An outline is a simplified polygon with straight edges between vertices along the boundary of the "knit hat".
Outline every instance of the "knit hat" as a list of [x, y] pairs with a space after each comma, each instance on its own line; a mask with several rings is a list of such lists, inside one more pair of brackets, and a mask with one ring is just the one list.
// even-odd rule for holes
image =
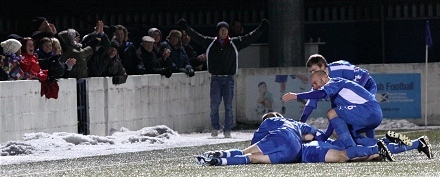
[[112, 40], [110, 44], [110, 46], [115, 48], [118, 49], [119, 48], [119, 44], [118, 41], [114, 40]]
[[44, 17], [39, 17], [35, 18], [32, 22], [32, 27], [33, 31], [38, 31], [39, 29], [39, 28], [44, 21], [46, 21], [46, 18]]
[[154, 43], [155, 42], [154, 38], [153, 38], [149, 36], [145, 36], [143, 37], [142, 38], [142, 42], [153, 42]]
[[169, 39], [171, 37], [178, 37], [180, 39], [182, 35], [182, 33], [178, 30], [171, 30], [169, 34], [166, 39]]
[[217, 31], [218, 31], [223, 27], [227, 28], [228, 30], [229, 28], [229, 26], [227, 22], [223, 21], [222, 21], [218, 23], [216, 27]]
[[18, 40], [14, 39], [8, 39], [8, 40], [1, 42], [1, 47], [3, 48], [3, 52], [6, 53], [15, 53], [20, 49], [22, 45]]
[[148, 34], [151, 38], [153, 34], [153, 32], [158, 31], [162, 37], [162, 34], [160, 30], [156, 28], [151, 28], [148, 30]]

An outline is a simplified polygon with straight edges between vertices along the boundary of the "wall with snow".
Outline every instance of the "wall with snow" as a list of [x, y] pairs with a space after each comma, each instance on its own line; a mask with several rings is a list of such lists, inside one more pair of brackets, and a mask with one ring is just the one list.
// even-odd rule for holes
[[[125, 127], [131, 130], [138, 130], [142, 128], [158, 125], [165, 125], [180, 133], [186, 133], [210, 129], [210, 101], [209, 97], [210, 83], [210, 74], [203, 70], [190, 78], [182, 73], [174, 73], [170, 79], [160, 75], [148, 75], [130, 76], [125, 84], [113, 85], [110, 78], [87, 78], [88, 113], [89, 119], [90, 134], [104, 136], [115, 130]], [[47, 99], [40, 97], [40, 83], [36, 81], [12, 81], [0, 82], [0, 98], [1, 114], [0, 130], [1, 136], [0, 143], [10, 140], [21, 140], [24, 133], [37, 132], [51, 133], [56, 132], [77, 132], [77, 110], [76, 79], [63, 79], [59, 81], [60, 91], [58, 99]], [[306, 74], [307, 70], [303, 67], [288, 67], [284, 68], [240, 68], [236, 78], [236, 91], [234, 99], [234, 118], [241, 122], [256, 122], [261, 118], [247, 115], [244, 107], [246, 100], [245, 94], [246, 88], [246, 77], [251, 76], [285, 74]], [[430, 125], [440, 125], [440, 63], [430, 63], [428, 68], [429, 72], [428, 91], [428, 121]], [[359, 65], [374, 73], [421, 73], [422, 84], [422, 115], [424, 115], [425, 98], [424, 96], [425, 76], [423, 63], [389, 64]], [[420, 124], [424, 124], [424, 118], [410, 121]], [[224, 116], [223, 106], [221, 106], [220, 116], [222, 120]]]
[[117, 85], [113, 85], [110, 78], [91, 78], [87, 79], [89, 113], [90, 121], [90, 134], [99, 135], [108, 135], [111, 130], [123, 127], [133, 130], [137, 130], [145, 127], [159, 125], [166, 125], [172, 129], [179, 132], [189, 132], [202, 131], [210, 127], [209, 87], [210, 83], [210, 75], [206, 72], [198, 72], [195, 76], [190, 78], [186, 75], [182, 73], [174, 73], [170, 79], [160, 75], [146, 75], [130, 76], [125, 84]]
[[76, 79], [64, 79], [59, 81], [59, 99], [47, 99], [40, 96], [40, 90], [41, 86], [39, 81], [4, 81], [0, 82], [0, 135], [0, 142], [5, 142], [9, 140], [21, 140], [24, 133], [39, 132], [77, 132], [78, 128], [77, 123], [77, 108], [76, 85]]

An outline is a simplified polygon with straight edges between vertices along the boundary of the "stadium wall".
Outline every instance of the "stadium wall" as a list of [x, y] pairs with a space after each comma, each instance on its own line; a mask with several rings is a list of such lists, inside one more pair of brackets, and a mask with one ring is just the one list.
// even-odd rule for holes
[[[178, 73], [169, 78], [158, 75], [148, 75], [130, 76], [125, 84], [113, 85], [110, 78], [86, 78], [89, 134], [102, 136], [109, 135], [112, 130], [118, 130], [123, 127], [133, 130], [138, 130], [144, 127], [159, 125], [165, 125], [181, 133], [199, 132], [210, 129], [210, 104], [209, 95], [210, 75], [205, 70], [190, 78], [183, 74]], [[0, 82], [0, 98], [1, 114], [0, 130], [1, 136], [0, 143], [12, 140], [21, 140], [25, 133], [38, 132], [52, 133], [57, 132], [78, 132], [77, 94], [76, 79], [61, 79], [59, 82], [60, 90], [58, 99], [46, 99], [40, 96], [40, 83], [36, 81], [12, 81]], [[308, 74], [304, 67], [288, 67], [284, 68], [240, 68], [236, 77], [236, 95], [234, 99], [234, 116], [238, 122], [249, 123], [259, 122], [259, 117], [249, 116], [244, 106], [246, 101], [246, 79], [250, 76], [257, 76], [286, 74]], [[429, 63], [428, 68], [428, 120], [429, 125], [440, 125], [440, 63]], [[382, 64], [360, 65], [374, 74], [387, 73], [421, 73], [421, 80], [422, 116], [424, 116], [425, 67], [424, 63], [410, 63], [408, 64]], [[424, 119], [411, 119], [409, 120], [419, 124], [424, 124]], [[219, 115], [223, 120], [224, 112], [223, 105]]]

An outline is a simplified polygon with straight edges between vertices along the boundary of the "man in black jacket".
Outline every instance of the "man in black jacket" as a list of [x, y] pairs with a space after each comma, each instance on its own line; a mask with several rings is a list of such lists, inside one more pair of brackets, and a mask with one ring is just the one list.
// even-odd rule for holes
[[234, 37], [230, 38], [228, 34], [229, 26], [226, 22], [222, 21], [217, 24], [217, 31], [218, 33], [216, 37], [209, 37], [200, 34], [188, 26], [185, 19], [180, 19], [177, 24], [196, 42], [206, 49], [207, 66], [208, 72], [212, 75], [210, 87], [210, 102], [211, 114], [210, 112], [212, 130], [211, 135], [213, 137], [217, 137], [220, 128], [219, 119], [219, 107], [223, 97], [225, 108], [225, 122], [223, 131], [225, 138], [231, 138], [231, 131], [233, 124], [233, 120], [232, 103], [234, 91], [234, 76], [238, 68], [238, 52], [242, 49], [248, 47], [253, 42], [258, 39], [269, 26], [269, 21], [265, 19], [262, 20], [260, 26], [251, 32], [243, 36]]

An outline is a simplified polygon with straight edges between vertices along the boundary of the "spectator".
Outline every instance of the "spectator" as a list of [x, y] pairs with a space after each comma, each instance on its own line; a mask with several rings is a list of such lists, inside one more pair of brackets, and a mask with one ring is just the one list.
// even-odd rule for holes
[[0, 44], [3, 50], [3, 54], [4, 55], [0, 56], [1, 61], [0, 63], [1, 67], [0, 72], [0, 80], [18, 80], [23, 79], [24, 75], [24, 73], [21, 68], [19, 63], [23, 60], [23, 56], [19, 55], [21, 54], [21, 47], [22, 45], [18, 40], [14, 39], [9, 39], [7, 40], [0, 43]]
[[191, 37], [188, 36], [185, 30], [182, 30], [182, 39], [181, 37], [182, 44], [183, 48], [184, 47], [186, 53], [187, 53], [189, 60], [190, 58], [190, 63], [195, 71], [199, 71], [206, 70], [206, 56], [204, 53], [199, 55], [197, 55], [197, 53], [194, 49], [192, 45], [190, 44], [191, 40]]
[[100, 47], [96, 48], [94, 53], [88, 58], [87, 63], [88, 73], [88, 77], [98, 77], [103, 76], [103, 64], [102, 60], [104, 56], [105, 55], [106, 55], [110, 47], [110, 41], [108, 37], [104, 31], [104, 24], [102, 21], [98, 21], [94, 32], [85, 35], [82, 41], [83, 46], [89, 46], [89, 45], [94, 43], [95, 39], [96, 40], [100, 41]]
[[51, 38], [52, 42], [52, 50], [54, 55], [61, 55], [62, 53], [62, 48], [60, 42], [57, 38]]
[[38, 79], [41, 83], [41, 96], [45, 95], [47, 99], [53, 98], [57, 100], [58, 96], [59, 87], [56, 81], [57, 78], [59, 78], [59, 75], [55, 76], [55, 75], [50, 76], [49, 70], [42, 70], [39, 64], [37, 57], [34, 53], [35, 48], [33, 39], [29, 37], [25, 37], [22, 41], [22, 54], [24, 58], [21, 62], [21, 67], [25, 75], [24, 78], [27, 79]]
[[41, 70], [37, 57], [34, 53], [35, 52], [35, 48], [34, 41], [31, 37], [26, 37], [21, 41], [22, 45], [22, 54], [24, 58], [21, 62], [21, 67], [24, 73], [25, 74], [24, 79], [37, 79], [41, 81], [46, 81], [48, 78], [48, 70]]
[[136, 49], [136, 48], [133, 43], [128, 41], [128, 31], [124, 26], [120, 25], [116, 25], [115, 28], [114, 38], [119, 44], [119, 46], [118, 53], [124, 67], [128, 75], [132, 75], [141, 74], [139, 73], [138, 72], [138, 66], [141, 60], [137, 58]]
[[[53, 56], [61, 56], [62, 52], [62, 48], [60, 42], [57, 38], [51, 38], [52, 42], [52, 44]], [[60, 61], [63, 65], [64, 71], [63, 73], [71, 71], [73, 67], [76, 63], [76, 59], [74, 58], [68, 58], [65, 62], [61, 61], [61, 57], [60, 57]], [[40, 60], [40, 67], [43, 69], [49, 69], [49, 65], [44, 65]]]
[[33, 29], [32, 38], [36, 43], [39, 43], [42, 38], [47, 37], [51, 38], [52, 37], [57, 33], [57, 31], [54, 25], [48, 22], [48, 20], [44, 17], [36, 17], [32, 22], [32, 31]]
[[118, 53], [119, 45], [119, 44], [116, 40], [112, 40], [109, 48], [102, 58], [102, 68], [103, 68], [102, 72], [102, 76], [108, 76], [112, 77], [112, 83], [115, 84], [121, 84], [125, 83], [127, 78], [127, 74], [121, 62], [120, 61]]
[[[11, 34], [9, 35], [8, 35], [7, 39], [14, 39], [18, 41], [20, 41], [24, 38], [19, 35], [15, 34]], [[3, 49], [4, 48], [0, 47], [0, 54], [3, 54]]]
[[162, 56], [163, 53], [159, 53], [160, 48], [161, 46], [162, 38], [162, 34], [160, 30], [156, 28], [150, 28], [148, 31], [148, 35], [154, 39], [155, 41], [153, 47], [154, 50], [153, 50], [156, 54], [157, 57]]
[[172, 70], [172, 62], [170, 58], [169, 57], [163, 58], [158, 58], [153, 50], [153, 46], [155, 41], [152, 37], [148, 36], [143, 36], [145, 37], [142, 37], [141, 47], [137, 50], [137, 54], [140, 59], [142, 60], [140, 66], [141, 70], [145, 70], [142, 72], [145, 74], [160, 74], [164, 75], [168, 78], [171, 77], [173, 71]]
[[94, 50], [100, 41], [96, 40], [89, 46], [82, 48], [82, 46], [79, 42], [79, 34], [76, 30], [72, 29], [62, 31], [58, 34], [62, 40], [60, 42], [65, 45], [61, 45], [63, 50], [62, 49], [61, 61], [69, 64], [68, 59], [72, 58], [76, 58], [76, 63], [70, 71], [68, 67], [66, 74], [63, 77], [72, 78], [84, 78], [88, 76], [87, 65], [87, 58], [93, 54]]
[[170, 50], [170, 54], [169, 57], [171, 60], [173, 64], [173, 72], [183, 72], [187, 74], [190, 77], [194, 76], [194, 71], [191, 65], [188, 57], [183, 47], [182, 46], [181, 40], [182, 34], [180, 31], [176, 30], [171, 30], [165, 41], [161, 43], [161, 50]]
[[253, 31], [239, 38], [237, 37], [230, 38], [228, 35], [229, 25], [223, 21], [218, 23], [216, 29], [216, 37], [203, 36], [188, 26], [185, 19], [178, 20], [178, 25], [187, 32], [192, 39], [203, 47], [207, 48], [206, 55], [208, 72], [213, 76], [211, 77], [210, 92], [211, 123], [212, 129], [211, 136], [216, 137], [218, 136], [218, 132], [220, 128], [219, 117], [219, 107], [222, 100], [223, 99], [225, 107], [225, 112], [224, 137], [229, 138], [231, 137], [231, 132], [233, 124], [233, 120], [232, 103], [234, 91], [234, 76], [238, 68], [238, 52], [242, 49], [248, 46], [260, 36], [269, 27], [269, 23], [266, 19], [262, 20], [260, 26]]
[[36, 57], [39, 59], [43, 59], [50, 58], [53, 54], [53, 48], [52, 39], [48, 37], [45, 37], [41, 39], [37, 49], [35, 52]]

